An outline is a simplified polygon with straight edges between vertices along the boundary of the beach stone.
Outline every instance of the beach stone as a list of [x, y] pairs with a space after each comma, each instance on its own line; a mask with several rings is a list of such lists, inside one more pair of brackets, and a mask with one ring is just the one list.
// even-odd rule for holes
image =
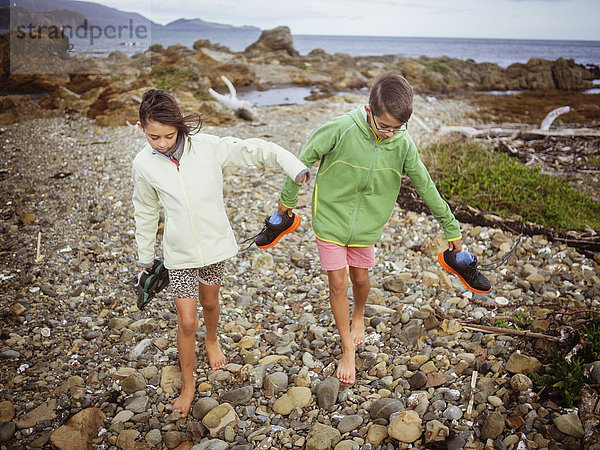
[[265, 376], [263, 383], [265, 389], [269, 389], [276, 393], [288, 389], [288, 375], [283, 372], [276, 372]]
[[120, 317], [114, 317], [109, 320], [108, 324], [108, 328], [112, 330], [119, 331], [125, 328], [131, 323], [131, 319], [130, 318]]
[[164, 366], [161, 372], [160, 386], [165, 393], [172, 394], [177, 392], [181, 388], [182, 378], [181, 372], [179, 366]]
[[422, 276], [422, 283], [424, 287], [428, 287], [435, 286], [440, 283], [439, 282], [439, 275], [436, 274], [428, 271], [423, 271]]
[[243, 336], [241, 340], [238, 343], [238, 347], [248, 350], [252, 348], [256, 343], [256, 337], [252, 336]]
[[0, 423], [0, 442], [4, 442], [9, 440], [13, 438], [15, 434], [16, 430], [16, 425], [13, 423], [15, 422], [8, 421]]
[[243, 387], [224, 392], [221, 397], [222, 401], [226, 402], [234, 406], [241, 404], [245, 404], [249, 402], [252, 398], [254, 391], [252, 385]]
[[397, 293], [401, 293], [405, 292], [406, 288], [405, 282], [401, 279], [399, 278], [394, 278], [392, 279], [388, 279], [383, 282], [383, 285], [384, 289], [393, 292]]
[[494, 411], [489, 414], [486, 418], [483, 426], [481, 430], [481, 439], [485, 441], [485, 440], [490, 439], [495, 439], [503, 432], [505, 425], [505, 420], [504, 415], [499, 412]]
[[453, 376], [438, 372], [437, 372], [427, 374], [427, 379], [426, 388], [432, 387], [436, 387], [441, 386], [455, 379]]
[[151, 429], [145, 436], [145, 441], [151, 446], [158, 447], [162, 441], [162, 435], [159, 429]]
[[312, 393], [308, 387], [297, 387], [297, 386], [289, 389], [283, 396], [276, 400], [272, 407], [275, 412], [282, 415], [288, 415], [297, 407], [302, 408], [311, 404], [312, 400]]
[[462, 410], [458, 407], [453, 405], [450, 405], [443, 413], [443, 417], [447, 418], [449, 420], [457, 420], [461, 418], [462, 418], [463, 414]]
[[444, 393], [444, 399], [449, 402], [456, 402], [461, 399], [461, 394], [459, 390], [455, 389], [450, 389], [445, 392]]
[[329, 408], [336, 404], [338, 397], [340, 383], [338, 377], [328, 377], [318, 385], [315, 392], [316, 392], [317, 401], [320, 408], [328, 409]]
[[16, 426], [18, 429], [29, 428], [33, 427], [38, 423], [47, 420], [52, 420], [56, 418], [56, 409], [57, 399], [51, 399], [37, 407], [33, 410], [21, 417], [14, 421]]
[[116, 441], [116, 445], [119, 449], [130, 450], [135, 449], [135, 442], [141, 433], [137, 430], [133, 429], [128, 429], [130, 430], [125, 430], [120, 432]]
[[315, 423], [311, 428], [306, 439], [306, 443], [305, 450], [326, 450], [334, 448], [341, 438], [340, 432], [336, 429], [327, 425], [319, 423]]
[[584, 432], [582, 424], [577, 413], [570, 413], [568, 414], [560, 415], [554, 418], [553, 421], [554, 425], [562, 432], [578, 439], [580, 439], [584, 436]]
[[380, 289], [375, 288], [371, 288], [367, 299], [367, 303], [371, 305], [375, 305], [384, 306], [386, 305], [386, 296], [384, 291]]
[[192, 415], [195, 419], [202, 420], [207, 413], [219, 405], [218, 401], [211, 397], [200, 397], [193, 406], [192, 411]]
[[528, 375], [532, 373], [536, 373], [540, 371], [543, 367], [541, 363], [534, 357], [527, 356], [519, 353], [512, 353], [507, 362], [505, 367], [508, 372]]
[[407, 411], [403, 411], [394, 416], [388, 426], [388, 435], [401, 442], [407, 443], [411, 443], [417, 440], [422, 434], [421, 425], [422, 421], [417, 412], [411, 410]]
[[124, 392], [131, 393], [138, 391], [144, 390], [146, 386], [146, 380], [143, 375], [137, 372], [132, 375], [128, 377], [121, 381], [121, 388]]
[[338, 424], [337, 428], [342, 434], [351, 432], [360, 426], [363, 422], [363, 418], [357, 414], [349, 415], [343, 417]]
[[425, 430], [425, 443], [443, 441], [449, 436], [449, 428], [437, 420], [433, 420], [426, 423]]
[[427, 383], [427, 376], [424, 372], [420, 371], [418, 371], [414, 373], [414, 374], [408, 381], [410, 385], [411, 389], [420, 389], [424, 387]]
[[452, 335], [457, 333], [463, 330], [461, 323], [453, 319], [444, 319], [441, 324], [440, 327], [443, 332], [447, 335]]
[[[230, 448], [230, 445], [226, 442], [219, 439], [211, 439], [200, 443], [191, 447], [191, 450], [226, 450]], [[232, 448], [234, 449], [238, 449], [238, 446]], [[238, 450], [245, 450], [243, 447]], [[250, 450], [249, 446], [247, 450]]]
[[384, 440], [388, 437], [387, 427], [382, 425], [376, 424], [372, 424], [369, 428], [366, 438], [366, 443], [377, 446]]
[[257, 271], [264, 272], [272, 270], [274, 267], [274, 262], [271, 253], [267, 252], [255, 252], [252, 258], [252, 268]]
[[404, 409], [404, 405], [399, 399], [391, 398], [385, 398], [377, 400], [370, 408], [369, 411], [370, 416], [373, 420], [380, 419], [384, 419], [387, 421], [392, 414], [403, 411]]
[[130, 376], [131, 376], [137, 372], [135, 368], [129, 367], [120, 367], [112, 376], [112, 378], [116, 380], [122, 380]]
[[231, 405], [227, 403], [223, 403], [209, 411], [202, 419], [203, 425], [207, 427], [212, 437], [216, 436], [229, 425], [235, 426], [239, 420], [239, 419], [235, 411]]
[[11, 401], [6, 400], [1, 402], [0, 403], [0, 423], [11, 421], [15, 416], [15, 411], [14, 406]]
[[119, 422], [126, 422], [130, 420], [134, 415], [135, 413], [132, 411], [127, 410], [123, 410], [118, 413], [111, 421], [112, 424]]
[[166, 432], [163, 439], [166, 447], [172, 449], [172, 448], [176, 448], [181, 442], [181, 434], [180, 432], [175, 430], [171, 430], [171, 431]]
[[495, 396], [491, 395], [493, 396], [488, 396], [487, 401], [493, 406], [497, 408], [503, 405], [503, 402], [499, 397]]
[[77, 448], [92, 448], [92, 441], [97, 437], [99, 428], [104, 427], [104, 422], [106, 417], [103, 411], [98, 408], [87, 408], [71, 417], [66, 424], [60, 427], [50, 435], [50, 443], [54, 446], [62, 450]]
[[520, 391], [527, 391], [533, 387], [533, 383], [531, 379], [527, 376], [521, 373], [517, 373], [511, 377], [510, 382], [511, 387], [515, 390]]
[[344, 440], [340, 442], [335, 446], [334, 450], [359, 450], [360, 446], [355, 441], [349, 440]]
[[150, 403], [149, 397], [145, 396], [141, 396], [134, 399], [128, 405], [127, 403], [126, 409], [135, 413], [141, 413], [145, 412], [148, 408]]

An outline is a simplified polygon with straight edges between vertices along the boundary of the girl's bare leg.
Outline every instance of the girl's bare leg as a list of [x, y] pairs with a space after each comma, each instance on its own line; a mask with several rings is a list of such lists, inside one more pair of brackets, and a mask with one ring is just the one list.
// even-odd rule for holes
[[199, 296], [200, 302], [203, 308], [203, 316], [206, 329], [205, 338], [205, 344], [210, 366], [213, 371], [221, 368], [226, 364], [226, 359], [220, 348], [217, 337], [217, 329], [220, 313], [219, 295], [220, 285], [206, 285], [199, 283]]
[[198, 322], [197, 299], [189, 298], [180, 298], [175, 300], [177, 311], [178, 328], [177, 329], [177, 343], [180, 366], [182, 374], [182, 387], [180, 395], [173, 405], [172, 411], [181, 413], [181, 417], [186, 417], [190, 409], [195, 393], [195, 383], [193, 371], [194, 371], [196, 342], [195, 337], [198, 326]]

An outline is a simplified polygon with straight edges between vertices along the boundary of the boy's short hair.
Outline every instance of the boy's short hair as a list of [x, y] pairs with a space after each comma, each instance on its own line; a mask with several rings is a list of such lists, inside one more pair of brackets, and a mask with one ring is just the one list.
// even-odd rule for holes
[[369, 102], [373, 115], [380, 115], [386, 113], [398, 120], [405, 123], [410, 119], [413, 111], [412, 105], [413, 99], [413, 92], [412, 88], [406, 79], [397, 72], [390, 71], [379, 75], [374, 81], [370, 93]]

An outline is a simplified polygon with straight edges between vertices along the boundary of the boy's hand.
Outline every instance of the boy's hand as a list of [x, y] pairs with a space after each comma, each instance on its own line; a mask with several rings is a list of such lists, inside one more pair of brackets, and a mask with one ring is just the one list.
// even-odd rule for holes
[[286, 214], [291, 217], [292, 215], [292, 209], [287, 207], [279, 200], [278, 207], [278, 211], [277, 209], [278, 214], [282, 216], [285, 214]]
[[448, 242], [448, 247], [450, 251], [461, 252], [462, 250], [462, 240], [460, 239], [457, 240]]
[[300, 185], [304, 185], [307, 181], [308, 177], [308, 173], [305, 173], [300, 179], [298, 184]]

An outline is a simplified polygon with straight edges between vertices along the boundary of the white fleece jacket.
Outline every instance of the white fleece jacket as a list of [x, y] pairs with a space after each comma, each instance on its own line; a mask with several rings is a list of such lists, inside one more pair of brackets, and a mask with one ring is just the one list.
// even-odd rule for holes
[[163, 248], [165, 266], [169, 269], [180, 269], [201, 267], [228, 259], [237, 253], [238, 247], [226, 213], [223, 198], [223, 183], [222, 168], [230, 166], [249, 166], [262, 165], [282, 168], [289, 177], [298, 181], [308, 168], [291, 153], [276, 144], [259, 139], [239, 139], [231, 137], [221, 137], [200, 133], [186, 138], [184, 151], [178, 165], [167, 157], [154, 151], [148, 143], [137, 155], [133, 162], [133, 173], [134, 187], [133, 200], [139, 263], [146, 265], [153, 262], [160, 203], [164, 206], [165, 224]]

